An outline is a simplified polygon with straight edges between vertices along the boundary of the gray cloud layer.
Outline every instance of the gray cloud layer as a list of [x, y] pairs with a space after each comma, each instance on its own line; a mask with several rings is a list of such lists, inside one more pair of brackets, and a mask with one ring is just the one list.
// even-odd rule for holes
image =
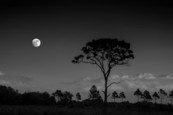
[[17, 87], [24, 87], [29, 86], [32, 80], [31, 78], [25, 76], [17, 75], [13, 75], [5, 74], [1, 72], [0, 73], [0, 84], [2, 85], [6, 85], [11, 86], [16, 88]]
[[[161, 88], [166, 90], [170, 90], [173, 89], [173, 85], [172, 84], [173, 80], [173, 76], [168, 74], [160, 74], [158, 75], [150, 73], [139, 73], [141, 74], [131, 75], [114, 75], [110, 76], [109, 83], [116, 81], [120, 81], [120, 84], [115, 84], [110, 87], [110, 90], [124, 90], [122, 91], [131, 90], [136, 90], [138, 88], [145, 90], [145, 89], [153, 91], [158, 90]], [[94, 84], [99, 88], [97, 89], [103, 90], [104, 86], [104, 81], [103, 77], [91, 78], [93, 77], [84, 77], [79, 80], [74, 81], [69, 84], [77, 85], [82, 90], [88, 91], [93, 84]]]

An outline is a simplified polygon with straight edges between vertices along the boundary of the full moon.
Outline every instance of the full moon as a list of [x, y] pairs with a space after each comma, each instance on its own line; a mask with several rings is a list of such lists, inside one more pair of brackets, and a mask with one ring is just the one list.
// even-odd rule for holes
[[32, 40], [32, 43], [34, 47], [39, 47], [41, 45], [41, 41], [37, 38], [36, 38]]

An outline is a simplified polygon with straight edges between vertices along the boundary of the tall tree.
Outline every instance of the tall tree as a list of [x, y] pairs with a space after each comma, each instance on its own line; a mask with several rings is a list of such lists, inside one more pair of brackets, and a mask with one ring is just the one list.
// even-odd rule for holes
[[148, 102], [152, 100], [152, 98], [149, 91], [146, 90], [143, 92], [143, 96], [144, 100]]
[[167, 93], [164, 91], [166, 90], [160, 89], [158, 93], [159, 93], [160, 97], [160, 102], [162, 105], [162, 101], [165, 96], [167, 96]]
[[142, 93], [138, 88], [134, 93], [134, 96], [138, 97], [137, 98], [137, 102], [139, 102], [140, 97], [141, 99]]
[[126, 97], [124, 93], [125, 92], [121, 92], [119, 95], [119, 96], [122, 100], [123, 103], [123, 99], [127, 98]]
[[173, 91], [172, 89], [169, 93], [168, 98], [169, 96], [171, 104], [173, 104]]
[[114, 102], [115, 102], [115, 99], [118, 98], [119, 98], [118, 93], [115, 91], [113, 91], [111, 98], [114, 99]]
[[83, 63], [96, 65], [101, 71], [103, 75], [105, 83], [104, 84], [104, 92], [103, 90], [104, 96], [104, 104], [106, 109], [107, 107], [107, 99], [110, 94], [108, 94], [108, 88], [113, 84], [117, 83], [118, 82], [113, 82], [109, 84], [108, 83], [108, 79], [110, 75], [111, 71], [115, 66], [120, 65], [126, 65], [128, 64], [130, 59], [134, 59], [133, 51], [130, 48], [130, 44], [122, 40], [107, 38], [99, 38], [101, 39], [93, 40], [85, 44], [87, 45], [82, 48], [83, 54], [81, 54], [75, 57], [74, 58], [72, 61], [74, 63]]
[[154, 98], [155, 103], [157, 103], [157, 99], [161, 98], [160, 97], [157, 92], [153, 92], [155, 93], [151, 96]]
[[77, 92], [76, 94], [76, 98], [79, 102], [81, 100], [81, 96], [79, 92]]

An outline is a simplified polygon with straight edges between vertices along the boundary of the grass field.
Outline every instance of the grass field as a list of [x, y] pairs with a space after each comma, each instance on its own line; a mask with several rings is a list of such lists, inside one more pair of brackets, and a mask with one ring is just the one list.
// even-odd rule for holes
[[[0, 106], [0, 115], [103, 115], [102, 111], [103, 109], [99, 107], [89, 107], [81, 108], [83, 107], [77, 108], [62, 107], [52, 106]], [[172, 115], [173, 113], [171, 112], [165, 112], [148, 111], [127, 110], [129, 109], [121, 110], [117, 110], [113, 108], [109, 108], [108, 113], [108, 115]]]

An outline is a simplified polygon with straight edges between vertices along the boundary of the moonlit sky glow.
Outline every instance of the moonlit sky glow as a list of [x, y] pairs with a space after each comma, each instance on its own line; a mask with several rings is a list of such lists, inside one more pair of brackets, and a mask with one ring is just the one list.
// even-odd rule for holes
[[[77, 3], [37, 4], [5, 4], [0, 9], [0, 84], [11, 86], [22, 91], [47, 91], [51, 93], [57, 89], [71, 91], [72, 93], [81, 92], [85, 99], [88, 95], [88, 89], [94, 84], [101, 90], [103, 87], [103, 77], [100, 71], [96, 66], [83, 64], [75, 64], [71, 63], [72, 58], [81, 53], [81, 49], [85, 44], [85, 43], [94, 39], [107, 37], [116, 38], [130, 42], [132, 50], [134, 51], [135, 59], [130, 62], [130, 67], [124, 66], [118, 66], [114, 68], [111, 74], [110, 81], [121, 81], [120, 84], [112, 86], [109, 91], [117, 90], [117, 92], [124, 91], [133, 102], [132, 92], [138, 88], [142, 90], [147, 89], [151, 91], [158, 91], [161, 87], [167, 91], [173, 89], [173, 23], [172, 6], [167, 3], [149, 3], [145, 2], [141, 3], [123, 3], [119, 2], [115, 3], [93, 3], [83, 2]], [[42, 41], [41, 47], [37, 48], [32, 46], [31, 41], [36, 37], [41, 39]]]

